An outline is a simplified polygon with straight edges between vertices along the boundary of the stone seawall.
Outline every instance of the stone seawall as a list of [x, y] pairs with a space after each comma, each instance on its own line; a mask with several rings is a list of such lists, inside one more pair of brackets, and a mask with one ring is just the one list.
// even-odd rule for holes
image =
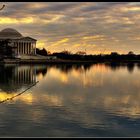
[[93, 63], [93, 61], [85, 61], [71, 60], [64, 60], [58, 59], [54, 60], [42, 59], [4, 59], [0, 61], [1, 64], [50, 64], [54, 63], [58, 64], [61, 63], [63, 64], [68, 63], [72, 63], [70, 64], [75, 63]]
[[68, 60], [56, 59], [52, 60], [44, 59], [2, 59], [4, 60], [0, 60], [0, 64], [77, 64], [84, 63], [82, 64], [86, 63], [84, 64], [93, 63], [140, 63], [140, 60], [127, 60], [117, 61], [113, 60], [99, 61], [96, 60], [88, 61], [72, 60]]

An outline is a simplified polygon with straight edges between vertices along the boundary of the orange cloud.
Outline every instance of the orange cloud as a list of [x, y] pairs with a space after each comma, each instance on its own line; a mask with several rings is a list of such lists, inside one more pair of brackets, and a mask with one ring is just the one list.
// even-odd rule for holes
[[124, 7], [123, 6], [122, 11], [126, 12], [133, 11], [131, 12], [135, 11], [133, 12], [137, 11], [140, 11], [140, 7], [137, 6], [133, 7], [135, 6], [131, 7]]
[[0, 20], [0, 24], [22, 24], [20, 23], [25, 24], [33, 23], [34, 21], [32, 17], [20, 18], [20, 19], [5, 17], [1, 17]]
[[86, 36], [82, 38], [85, 40], [91, 40], [89, 39], [96, 40], [105, 40], [105, 36], [103, 35], [97, 35], [93, 36]]
[[37, 40], [37, 48], [45, 48], [46, 47], [46, 43], [43, 41], [39, 40], [38, 42]]
[[65, 39], [62, 39], [56, 42], [49, 46], [50, 47], [59, 47], [59, 45], [63, 45], [61, 44], [68, 42], [70, 40], [67, 38], [63, 38]]

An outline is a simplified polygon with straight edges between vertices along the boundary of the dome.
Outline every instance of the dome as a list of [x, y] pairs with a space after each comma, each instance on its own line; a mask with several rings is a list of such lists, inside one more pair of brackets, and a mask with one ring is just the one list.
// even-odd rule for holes
[[23, 37], [21, 33], [20, 33], [16, 30], [11, 28], [7, 28], [0, 31], [0, 38], [9, 39], [13, 39], [16, 38], [14, 39], [18, 38]]

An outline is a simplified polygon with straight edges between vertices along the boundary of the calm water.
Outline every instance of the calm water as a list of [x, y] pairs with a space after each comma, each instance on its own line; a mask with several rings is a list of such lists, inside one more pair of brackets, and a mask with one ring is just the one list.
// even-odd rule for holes
[[[11, 65], [0, 66], [0, 133], [0, 137], [19, 136], [26, 137], [24, 136], [33, 137], [98, 137], [106, 137], [140, 136], [140, 65], [136, 64], [125, 64], [121, 65], [111, 64], [95, 64], [91, 65], [20, 65], [22, 66], [15, 65]], [[35, 82], [36, 86], [31, 87]], [[15, 96], [20, 93], [22, 93], [19, 96]]]

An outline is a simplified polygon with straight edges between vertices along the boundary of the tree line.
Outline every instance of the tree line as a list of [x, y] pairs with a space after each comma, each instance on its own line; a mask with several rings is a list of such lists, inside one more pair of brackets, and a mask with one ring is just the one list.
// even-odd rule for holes
[[109, 54], [94, 54], [90, 55], [85, 53], [87, 52], [79, 51], [75, 53], [74, 54], [70, 52], [65, 50], [66, 51], [52, 53], [48, 52], [47, 51], [44, 47], [42, 50], [36, 49], [38, 50], [37, 53], [41, 55], [48, 56], [48, 55], [51, 56], [57, 56], [57, 58], [68, 60], [76, 60], [91, 61], [93, 60], [98, 61], [105, 61], [110, 60], [111, 62], [111, 60], [115, 61], [130, 60], [140, 60], [140, 54], [134, 54], [134, 52], [130, 51], [126, 54], [120, 54], [117, 52], [112, 52]]
[[[61, 52], [56, 52], [52, 53], [48, 51], [44, 48], [42, 49], [36, 48], [36, 52], [38, 55], [47, 56], [55, 56], [60, 59], [71, 60], [77, 60], [90, 61], [94, 60], [95, 61], [99, 61], [114, 60], [118, 61], [127, 60], [140, 60], [140, 54], [133, 54], [135, 53], [131, 51], [129, 52], [127, 53], [129, 54], [120, 54], [116, 52], [112, 52], [109, 54], [95, 54], [91, 55], [85, 54], [87, 53], [83, 51], [79, 51], [75, 53], [74, 54], [66, 50]], [[8, 39], [6, 40], [1, 40], [0, 43], [0, 57], [3, 58], [10, 58], [14, 57], [14, 48], [15, 48], [11, 42], [12, 41]]]

